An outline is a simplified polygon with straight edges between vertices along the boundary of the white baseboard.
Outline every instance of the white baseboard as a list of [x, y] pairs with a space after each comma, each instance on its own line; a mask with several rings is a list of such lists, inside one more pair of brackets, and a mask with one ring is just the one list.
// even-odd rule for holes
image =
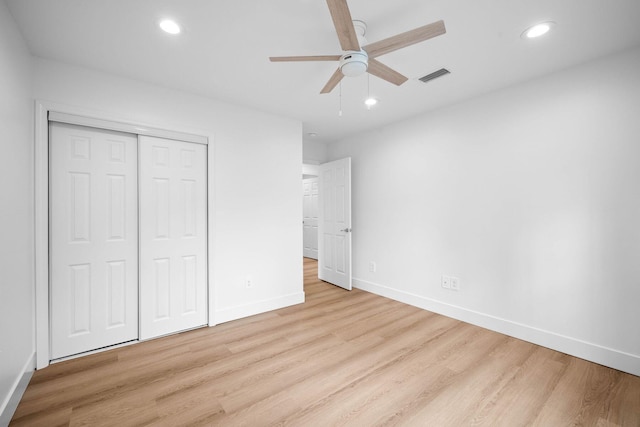
[[215, 319], [217, 324], [239, 319], [266, 312], [275, 310], [302, 303], [305, 301], [305, 296], [304, 292], [298, 292], [300, 293], [291, 294], [241, 305], [222, 309], [217, 309], [215, 313]]
[[609, 348], [527, 325], [435, 300], [360, 279], [353, 278], [353, 287], [366, 291], [420, 308], [507, 335], [606, 366], [635, 375], [640, 377], [640, 355], [636, 355]]
[[26, 361], [21, 372], [17, 377], [9, 393], [5, 398], [0, 407], [0, 426], [8, 426], [29, 383], [35, 369], [35, 351]]

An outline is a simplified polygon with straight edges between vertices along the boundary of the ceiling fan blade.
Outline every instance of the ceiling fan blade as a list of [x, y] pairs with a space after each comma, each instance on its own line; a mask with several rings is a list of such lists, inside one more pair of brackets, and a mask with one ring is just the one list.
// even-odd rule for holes
[[347, 51], [359, 51], [361, 50], [353, 24], [352, 19], [346, 0], [327, 0], [327, 2], [334, 24], [342, 50]]
[[339, 67], [331, 77], [327, 83], [323, 88], [320, 93], [323, 94], [331, 92], [338, 84], [342, 79], [344, 76], [341, 71]]
[[368, 45], [363, 47], [369, 56], [369, 58], [374, 58], [394, 51], [429, 39], [446, 33], [445, 23], [441, 20], [388, 38]]
[[408, 80], [408, 78], [387, 66], [383, 64], [375, 59], [369, 59], [367, 72], [375, 76], [394, 84], [398, 86], [402, 84]]
[[271, 62], [283, 62], [306, 61], [339, 61], [341, 57], [340, 55], [319, 55], [315, 56], [296, 56], [274, 57], [269, 58]]

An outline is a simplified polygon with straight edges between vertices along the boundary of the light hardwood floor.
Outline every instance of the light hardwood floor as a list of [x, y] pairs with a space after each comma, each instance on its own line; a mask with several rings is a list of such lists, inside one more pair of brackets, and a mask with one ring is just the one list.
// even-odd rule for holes
[[640, 426], [640, 378], [355, 289], [349, 292], [317, 280], [317, 262], [304, 259], [306, 303], [209, 328], [205, 328], [59, 363], [35, 373], [10, 425], [47, 426], [69, 425], [112, 426], [143, 425], [214, 425], [371, 426], [380, 425], [447, 426], [483, 425], [490, 426]]

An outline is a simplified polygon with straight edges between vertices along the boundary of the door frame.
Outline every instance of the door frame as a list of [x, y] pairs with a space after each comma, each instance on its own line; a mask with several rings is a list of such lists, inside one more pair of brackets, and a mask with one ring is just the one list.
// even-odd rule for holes
[[34, 233], [35, 259], [34, 271], [35, 293], [35, 334], [36, 368], [41, 369], [49, 365], [50, 359], [49, 291], [50, 287], [49, 268], [49, 121], [50, 114], [57, 121], [73, 124], [131, 133], [141, 135], [153, 136], [203, 144], [207, 145], [207, 256], [208, 326], [215, 326], [214, 251], [213, 245], [214, 221], [214, 155], [213, 134], [202, 130], [184, 129], [163, 129], [97, 111], [40, 100], [35, 100], [34, 135], [34, 206], [35, 210]]

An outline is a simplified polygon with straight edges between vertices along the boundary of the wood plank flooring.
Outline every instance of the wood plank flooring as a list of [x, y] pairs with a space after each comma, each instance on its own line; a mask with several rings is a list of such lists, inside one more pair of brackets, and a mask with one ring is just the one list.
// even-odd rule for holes
[[35, 373], [10, 425], [14, 426], [117, 426], [142, 425], [175, 426], [183, 425], [262, 426], [368, 426], [389, 425], [418, 426], [640, 426], [640, 378], [355, 289], [350, 292], [317, 280], [317, 262], [304, 259], [306, 303], [228, 323], [116, 349], [52, 365]]

